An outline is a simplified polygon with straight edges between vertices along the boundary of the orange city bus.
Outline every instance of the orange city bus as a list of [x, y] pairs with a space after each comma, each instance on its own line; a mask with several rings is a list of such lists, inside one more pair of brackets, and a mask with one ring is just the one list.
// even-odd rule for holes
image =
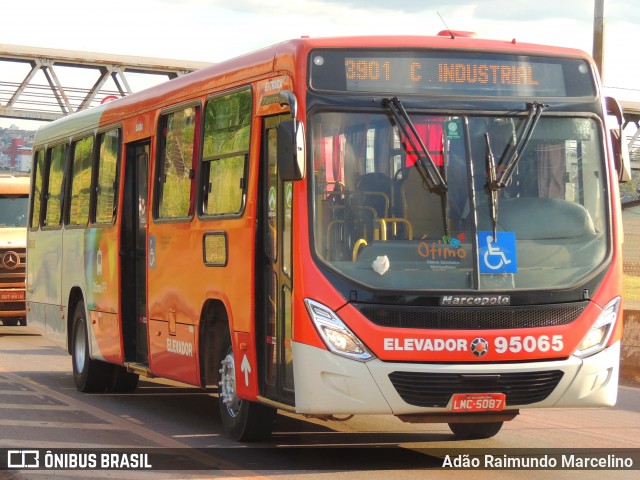
[[489, 438], [524, 408], [609, 406], [616, 402], [621, 331], [621, 228], [617, 184], [628, 172], [619, 134], [623, 118], [614, 100], [604, 98], [594, 62], [582, 51], [484, 39], [448, 32], [434, 37], [304, 38], [281, 43], [204, 69], [41, 127], [35, 138], [28, 233], [27, 320], [69, 350], [76, 387], [83, 392], [119, 392], [135, 390], [139, 376], [162, 377], [201, 387], [218, 386], [220, 414], [229, 437], [247, 442], [269, 436], [277, 409], [321, 418], [355, 414], [392, 414], [407, 422], [446, 422], [459, 438]]

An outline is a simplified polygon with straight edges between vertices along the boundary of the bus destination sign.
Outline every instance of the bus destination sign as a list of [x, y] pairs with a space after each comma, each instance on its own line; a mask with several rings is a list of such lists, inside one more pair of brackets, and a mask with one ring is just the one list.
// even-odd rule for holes
[[[594, 88], [588, 63], [579, 59], [562, 59], [515, 55], [477, 54], [454, 52], [443, 53], [439, 52], [428, 54], [424, 52], [347, 52], [325, 51], [312, 54], [311, 85], [313, 89], [361, 92], [424, 94], [439, 95], [545, 97], [593, 96]], [[333, 79], [328, 73], [332, 69]]]

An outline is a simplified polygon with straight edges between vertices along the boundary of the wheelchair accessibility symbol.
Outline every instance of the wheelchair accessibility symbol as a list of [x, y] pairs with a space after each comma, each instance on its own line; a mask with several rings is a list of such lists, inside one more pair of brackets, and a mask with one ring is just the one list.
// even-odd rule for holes
[[480, 260], [480, 273], [517, 273], [516, 241], [514, 232], [498, 232], [497, 239], [493, 237], [493, 232], [478, 232], [478, 241]]

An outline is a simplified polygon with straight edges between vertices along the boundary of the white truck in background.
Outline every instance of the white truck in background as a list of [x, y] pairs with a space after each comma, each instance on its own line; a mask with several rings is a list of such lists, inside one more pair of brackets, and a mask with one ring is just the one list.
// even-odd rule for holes
[[26, 267], [26, 236], [28, 209], [28, 200], [30, 180], [29, 175], [9, 174], [0, 174], [0, 321], [6, 326], [26, 325], [25, 283]]

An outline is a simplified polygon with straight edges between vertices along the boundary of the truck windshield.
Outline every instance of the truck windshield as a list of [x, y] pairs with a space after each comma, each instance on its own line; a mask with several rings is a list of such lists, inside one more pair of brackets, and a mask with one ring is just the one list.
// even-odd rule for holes
[[[487, 161], [487, 137], [496, 160], [507, 156], [527, 120], [526, 113], [513, 116], [447, 116], [410, 113], [411, 121], [447, 188], [443, 191], [419, 162], [420, 154], [390, 111], [374, 112], [321, 111], [311, 116], [313, 167], [313, 240], [317, 259], [356, 283], [372, 289], [415, 291], [430, 289], [464, 289], [468, 290], [562, 288], [575, 284], [592, 272], [606, 259], [608, 244], [605, 170], [600, 145], [600, 126], [593, 118], [541, 116], [501, 189], [490, 189], [491, 173]], [[500, 164], [493, 173], [501, 178]]]
[[0, 195], [0, 228], [9, 227], [26, 227], [27, 223], [28, 195]]

